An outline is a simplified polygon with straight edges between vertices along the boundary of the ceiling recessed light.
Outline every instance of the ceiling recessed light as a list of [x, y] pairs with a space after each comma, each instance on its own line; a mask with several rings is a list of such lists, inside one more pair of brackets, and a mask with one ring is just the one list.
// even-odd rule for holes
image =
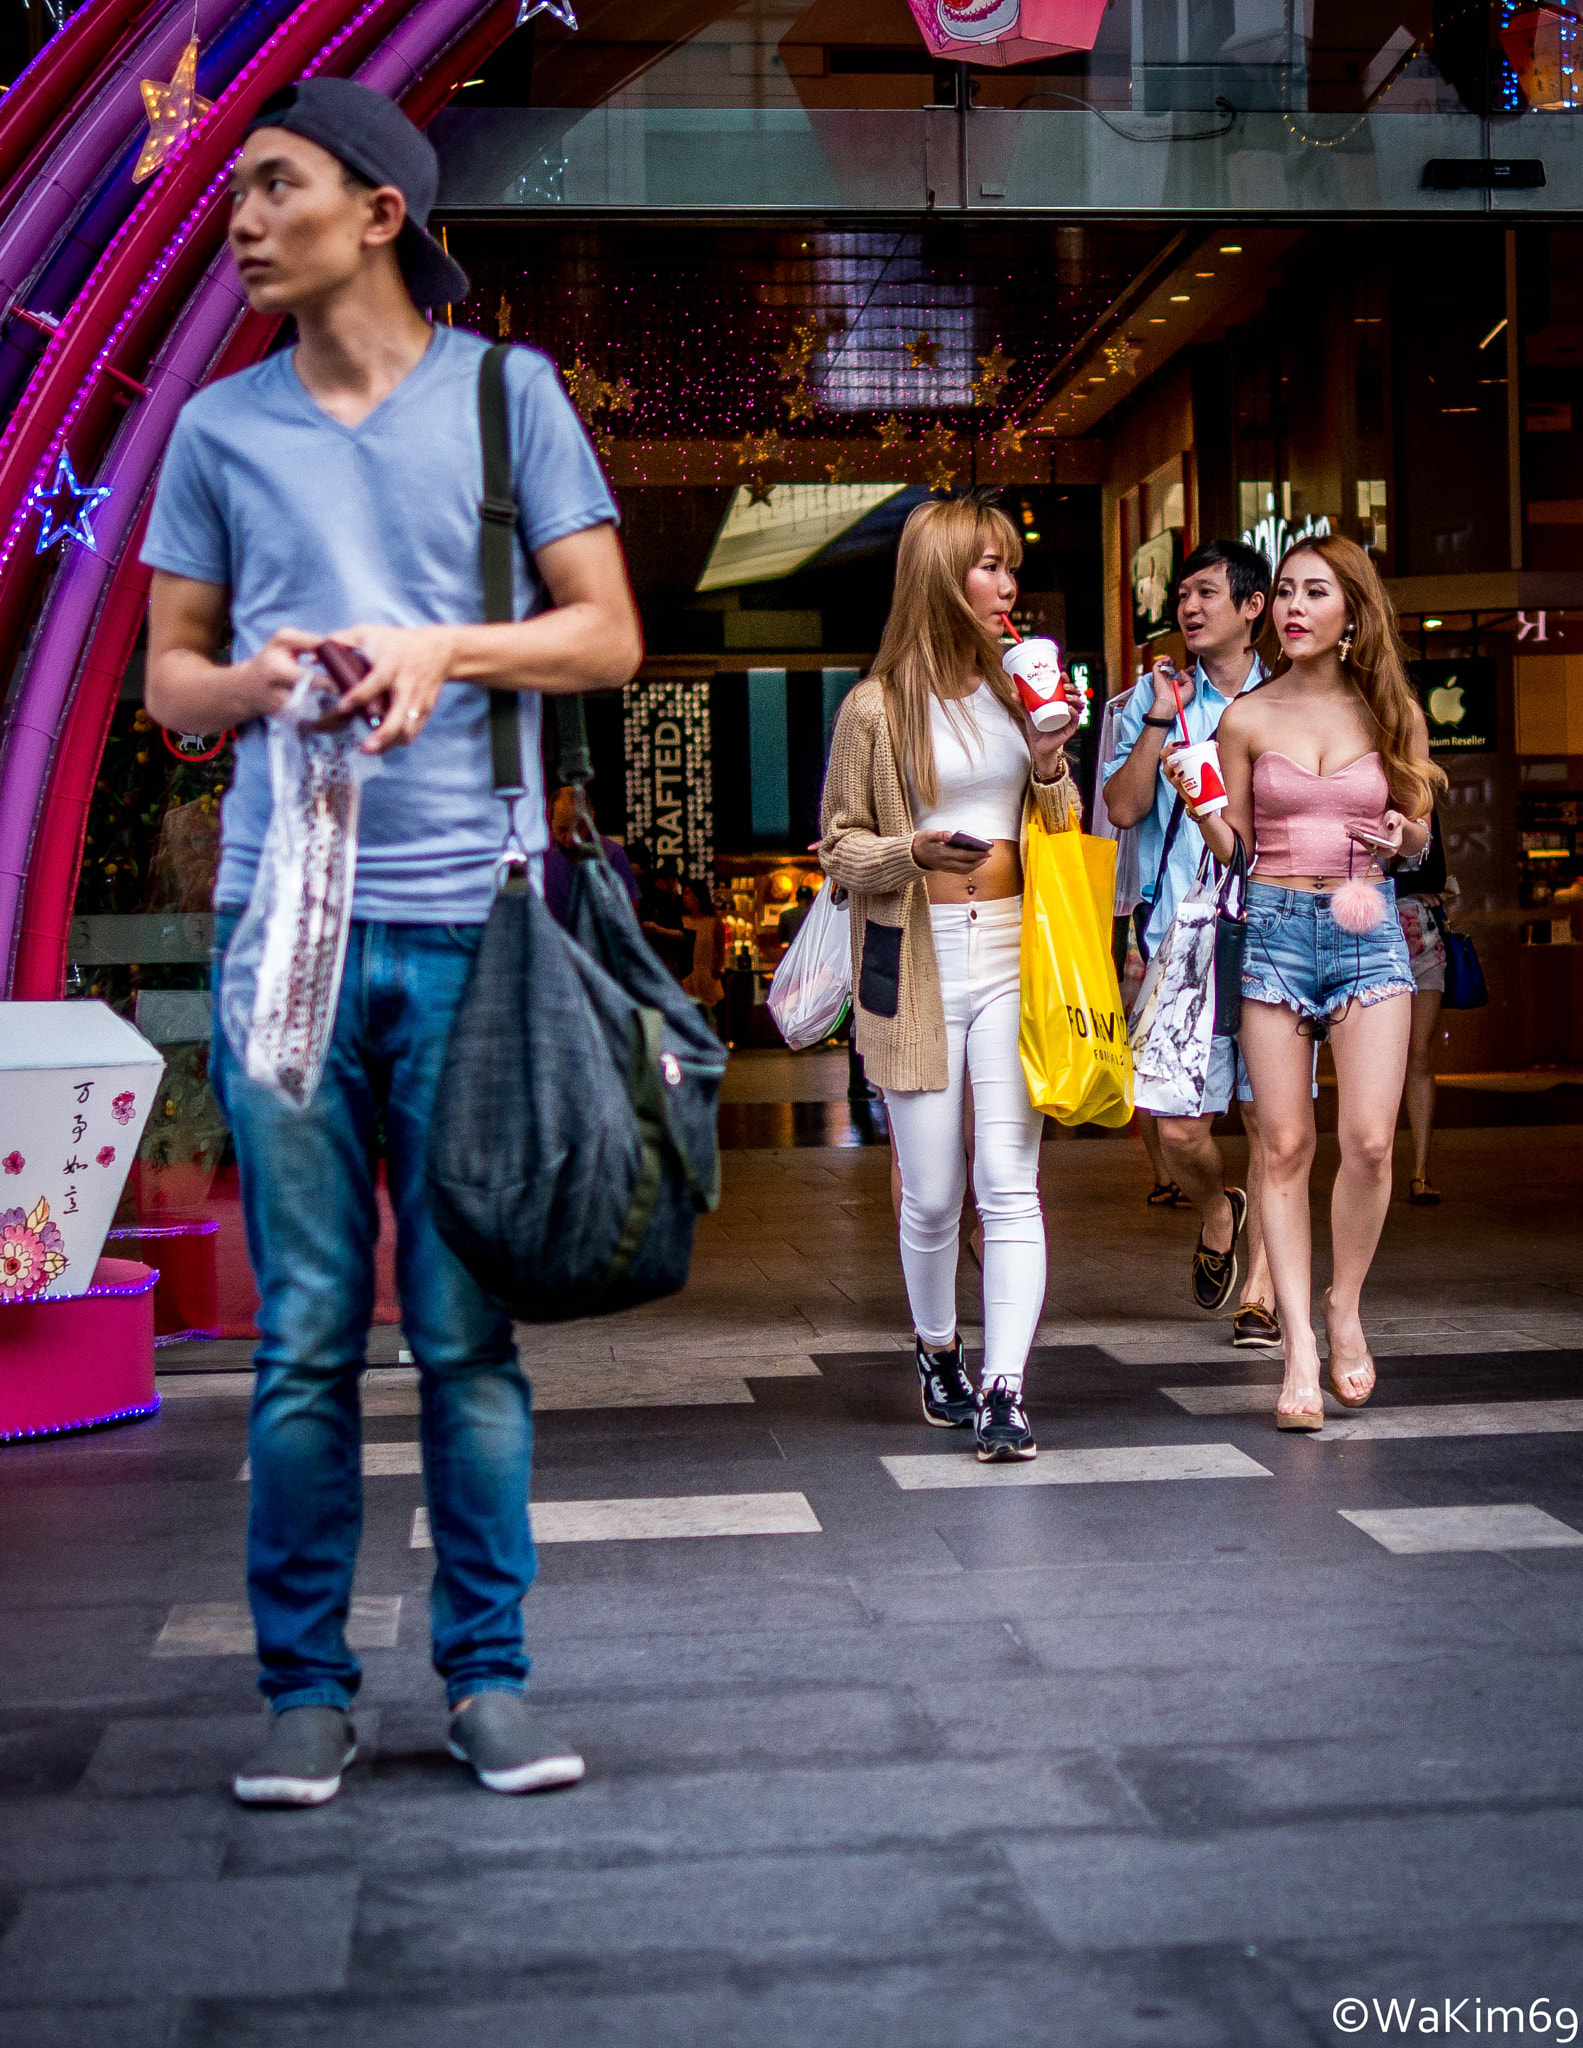
[[1435, 616], [1425, 616], [1422, 621], [1423, 627], [1427, 630], [1433, 630], [1441, 628], [1444, 622], [1442, 618]]
[[1187, 303], [1190, 299], [1190, 294], [1183, 293], [1170, 295], [1170, 303]]
[[1165, 316], [1151, 316], [1149, 322], [1152, 325], [1168, 324]]
[[1219, 245], [1219, 253], [1228, 255], [1242, 253], [1242, 245], [1236, 244], [1230, 244], [1228, 245]]
[[1199, 279], [1212, 279], [1215, 273], [1211, 271], [1199, 271], [1195, 273], [1195, 277]]
[[1104, 384], [1107, 380], [1103, 375], [1090, 375], [1087, 381], [1091, 384]]

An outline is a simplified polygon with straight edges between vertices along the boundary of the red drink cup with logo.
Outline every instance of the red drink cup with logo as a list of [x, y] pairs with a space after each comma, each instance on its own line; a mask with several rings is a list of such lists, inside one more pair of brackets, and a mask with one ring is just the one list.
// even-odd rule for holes
[[1033, 727], [1041, 733], [1054, 731], [1070, 721], [1073, 713], [1064, 693], [1060, 649], [1057, 643], [1048, 638], [1031, 637], [1019, 640], [1002, 658], [1002, 669], [1012, 680]]

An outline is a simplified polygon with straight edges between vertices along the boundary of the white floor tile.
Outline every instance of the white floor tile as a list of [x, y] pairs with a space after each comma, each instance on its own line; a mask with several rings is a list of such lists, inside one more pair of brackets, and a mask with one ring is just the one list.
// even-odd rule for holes
[[[198, 1657], [254, 1654], [255, 1643], [252, 1620], [244, 1602], [187, 1604], [173, 1607], [151, 1651], [155, 1657]], [[397, 1642], [402, 1596], [353, 1596], [346, 1632], [348, 1646], [358, 1649], [393, 1648]]]
[[[1188, 1413], [1198, 1415], [1274, 1414], [1281, 1382], [1275, 1382], [1212, 1386], [1164, 1386], [1159, 1391]], [[1338, 1415], [1345, 1412], [1328, 1393], [1324, 1396], [1327, 1414]]]
[[[361, 1468], [364, 1478], [422, 1475], [421, 1445], [415, 1441], [404, 1443], [365, 1443], [362, 1449]], [[237, 1475], [239, 1482], [250, 1480], [250, 1458], [243, 1462]]]
[[1583, 1546], [1583, 1533], [1530, 1504], [1516, 1504], [1386, 1510], [1340, 1510], [1341, 1516], [1386, 1549], [1402, 1556], [1445, 1552], [1496, 1551]]
[[902, 1490], [1272, 1477], [1267, 1469], [1229, 1443], [1203, 1444], [1084, 1449], [1043, 1452], [1036, 1461], [1012, 1464], [981, 1464], [971, 1455], [913, 1455], [884, 1457], [879, 1461]]
[[[822, 1527], [805, 1495], [799, 1492], [534, 1503], [531, 1510], [532, 1533], [537, 1544], [821, 1533]], [[433, 1547], [427, 1508], [414, 1511], [410, 1547], [417, 1549]]]
[[1375, 1409], [1351, 1412], [1326, 1427], [1322, 1441], [1389, 1440], [1583, 1432], [1583, 1399], [1434, 1405]]
[[156, 1386], [162, 1401], [209, 1398], [250, 1400], [255, 1378], [251, 1371], [206, 1373], [171, 1373], [156, 1375]]

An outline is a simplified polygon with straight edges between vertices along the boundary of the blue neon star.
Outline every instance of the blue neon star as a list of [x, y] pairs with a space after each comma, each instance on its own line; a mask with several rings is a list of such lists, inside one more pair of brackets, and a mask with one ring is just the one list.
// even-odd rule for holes
[[[60, 455], [52, 487], [48, 491], [36, 485], [29, 500], [40, 515], [41, 523], [34, 553], [41, 554], [61, 539], [71, 539], [93, 551], [97, 548], [89, 517], [102, 503], [113, 495], [113, 487], [79, 484], [68, 452], [63, 450]], [[62, 501], [69, 501], [63, 514]]]
[[546, 13], [571, 31], [577, 31], [579, 24], [576, 14], [570, 0], [520, 0], [515, 26], [520, 28], [542, 13]]

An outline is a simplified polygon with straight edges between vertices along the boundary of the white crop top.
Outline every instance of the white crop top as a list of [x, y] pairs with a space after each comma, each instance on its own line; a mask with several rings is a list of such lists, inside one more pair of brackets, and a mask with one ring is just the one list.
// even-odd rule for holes
[[930, 723], [938, 796], [933, 808], [922, 807], [915, 790], [909, 790], [916, 831], [961, 831], [986, 840], [1019, 840], [1032, 763], [1022, 726], [982, 683], [972, 695], [953, 701], [949, 710], [931, 694]]

